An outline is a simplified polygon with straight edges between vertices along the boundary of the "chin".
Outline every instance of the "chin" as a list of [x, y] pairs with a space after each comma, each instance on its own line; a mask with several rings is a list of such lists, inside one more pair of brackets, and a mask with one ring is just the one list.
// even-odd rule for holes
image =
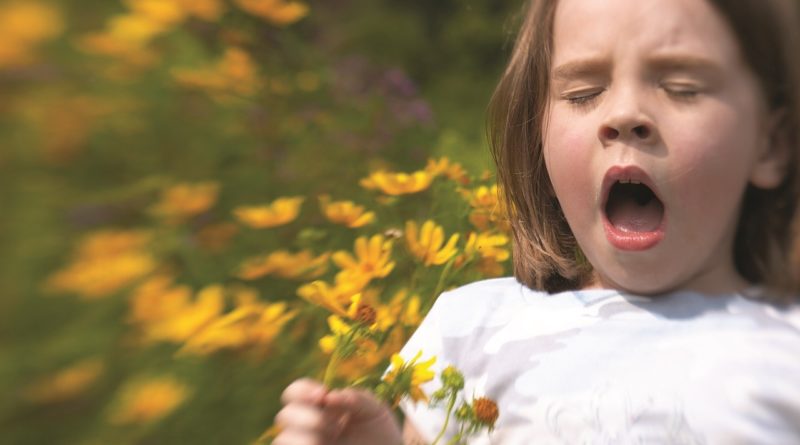
[[652, 296], [673, 292], [681, 287], [678, 280], [671, 277], [664, 277], [663, 274], [653, 273], [649, 274], [645, 273], [638, 273], [634, 275], [630, 273], [612, 274], [604, 274], [602, 271], [598, 273], [598, 280], [600, 287], [613, 289], [637, 295]]

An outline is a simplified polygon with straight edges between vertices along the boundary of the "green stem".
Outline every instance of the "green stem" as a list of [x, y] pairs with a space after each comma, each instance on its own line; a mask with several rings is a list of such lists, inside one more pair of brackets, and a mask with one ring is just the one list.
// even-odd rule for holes
[[465, 433], [464, 428], [465, 428], [465, 424], [463, 421], [460, 426], [459, 431], [447, 445], [456, 445], [461, 444]]
[[442, 291], [446, 280], [446, 278], [452, 268], [456, 258], [455, 254], [446, 264], [441, 273], [432, 297], [429, 301], [431, 305], [436, 299]]
[[340, 356], [339, 349], [340, 351], [340, 347], [337, 343], [337, 346], [334, 350], [326, 368], [323, 380], [324, 387], [330, 388], [334, 378], [335, 374], [335, 369], [338, 364]]
[[460, 443], [462, 436], [461, 432], [460, 432], [450, 440], [447, 445], [457, 445]]
[[450, 396], [447, 409], [445, 421], [442, 428], [439, 433], [436, 437], [431, 445], [436, 445], [439, 441], [444, 435], [447, 429], [452, 412], [455, 405], [456, 399], [456, 394], [454, 391]]
[[322, 383], [328, 388], [330, 388], [335, 377], [335, 371], [341, 358], [341, 351], [344, 346], [348, 346], [353, 340], [358, 328], [354, 326], [347, 334], [345, 337], [338, 341], [326, 368]]
[[413, 293], [416, 287], [421, 267], [417, 266], [415, 268], [410, 281], [409, 292]]

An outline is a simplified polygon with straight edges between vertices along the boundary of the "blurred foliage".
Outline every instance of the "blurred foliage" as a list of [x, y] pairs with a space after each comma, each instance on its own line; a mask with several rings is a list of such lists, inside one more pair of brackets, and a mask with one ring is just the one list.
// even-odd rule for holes
[[0, 374], [0, 434], [3, 443], [253, 443], [271, 423], [282, 387], [302, 374], [321, 378], [342, 336], [369, 308], [377, 313], [371, 336], [337, 366], [333, 381], [339, 384], [376, 382], [439, 291], [466, 281], [507, 273], [508, 247], [484, 141], [483, 112], [510, 44], [509, 31], [520, 3], [488, 0], [333, 0], [310, 2], [279, 0], [158, 0], [88, 1], [2, 0], [0, 8], [0, 201]]

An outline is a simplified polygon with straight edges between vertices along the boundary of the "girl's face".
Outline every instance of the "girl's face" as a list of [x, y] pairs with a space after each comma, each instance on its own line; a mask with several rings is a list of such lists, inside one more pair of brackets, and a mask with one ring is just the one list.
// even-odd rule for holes
[[641, 293], [657, 293], [680, 288], [718, 294], [747, 286], [734, 267], [733, 243], [743, 192], [748, 184], [766, 188], [777, 186], [782, 179], [780, 156], [771, 143], [771, 128], [775, 120], [769, 115], [757, 81], [742, 58], [734, 35], [722, 17], [704, 0], [559, 0], [554, 26], [550, 95], [543, 143], [546, 166], [558, 200], [577, 241], [596, 272], [596, 285]]

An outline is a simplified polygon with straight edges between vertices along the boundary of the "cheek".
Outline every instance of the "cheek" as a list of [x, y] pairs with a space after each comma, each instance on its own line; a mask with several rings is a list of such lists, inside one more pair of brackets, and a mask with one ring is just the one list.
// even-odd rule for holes
[[668, 133], [674, 135], [671, 141], [667, 141], [670, 151], [669, 175], [667, 179], [671, 185], [672, 202], [681, 204], [674, 208], [684, 221], [691, 221], [697, 237], [703, 236], [705, 228], [713, 227], [721, 234], [725, 232], [728, 225], [737, 218], [736, 213], [749, 178], [751, 161], [754, 151], [754, 132], [732, 114], [720, 109], [717, 113], [706, 114], [707, 119], [697, 118], [689, 125], [680, 125], [680, 131]]
[[544, 131], [544, 153], [546, 166], [554, 189], [563, 209], [569, 214], [571, 208], [585, 208], [587, 204], [593, 201], [591, 166], [591, 150], [595, 149], [593, 142], [586, 134], [591, 134], [582, 129], [580, 119], [560, 119], [557, 112], [551, 114], [551, 118]]
[[691, 121], [691, 125], [679, 125], [680, 131], [666, 132], [674, 136], [669, 141], [665, 141], [670, 150], [670, 167], [673, 184], [684, 184], [677, 190], [681, 193], [678, 198], [694, 201], [702, 197], [707, 203], [709, 196], [729, 196], [744, 188], [749, 179], [751, 167], [756, 150], [757, 135], [754, 123], [742, 121], [737, 114], [726, 108], [722, 108], [713, 113], [707, 113]]

